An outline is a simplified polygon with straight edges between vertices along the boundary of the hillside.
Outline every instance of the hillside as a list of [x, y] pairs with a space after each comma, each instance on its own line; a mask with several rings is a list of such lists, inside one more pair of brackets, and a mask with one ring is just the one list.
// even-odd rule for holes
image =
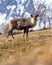
[[23, 39], [23, 33], [14, 35], [15, 39], [13, 41], [12, 37], [7, 38], [6, 35], [0, 35], [0, 65], [52, 65], [52, 29], [48, 29], [46, 30], [39, 30], [31, 32], [29, 32], [29, 38], [25, 38], [25, 36]]

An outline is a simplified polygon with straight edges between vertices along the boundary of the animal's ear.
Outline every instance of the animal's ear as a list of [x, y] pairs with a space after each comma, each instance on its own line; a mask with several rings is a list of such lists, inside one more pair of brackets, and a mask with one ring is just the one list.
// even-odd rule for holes
[[30, 16], [33, 17], [32, 13]]
[[38, 17], [39, 15], [40, 14], [36, 14], [35, 17]]

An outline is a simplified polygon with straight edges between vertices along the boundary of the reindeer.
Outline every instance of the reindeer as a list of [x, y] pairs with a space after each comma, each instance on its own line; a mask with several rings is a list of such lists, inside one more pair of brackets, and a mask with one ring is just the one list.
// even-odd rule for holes
[[11, 34], [12, 38], [14, 39], [13, 35], [13, 31], [14, 29], [19, 30], [24, 30], [24, 34], [23, 37], [24, 37], [26, 33], [26, 37], [28, 37], [28, 33], [29, 29], [30, 28], [34, 27], [36, 24], [37, 17], [40, 15], [36, 14], [35, 16], [31, 14], [31, 17], [23, 18], [17, 18], [10, 20], [9, 24], [8, 22], [9, 26], [9, 29], [7, 37]]

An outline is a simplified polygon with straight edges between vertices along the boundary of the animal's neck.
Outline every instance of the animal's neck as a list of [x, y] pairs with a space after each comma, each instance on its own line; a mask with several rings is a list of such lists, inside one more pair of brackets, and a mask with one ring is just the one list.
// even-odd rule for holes
[[35, 22], [34, 18], [31, 18], [31, 23], [34, 24]]

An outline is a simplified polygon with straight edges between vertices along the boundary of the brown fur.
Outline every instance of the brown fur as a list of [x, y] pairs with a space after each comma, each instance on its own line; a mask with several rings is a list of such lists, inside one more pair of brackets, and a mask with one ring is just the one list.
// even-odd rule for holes
[[[24, 30], [24, 36], [26, 32], [26, 37], [28, 37], [28, 32], [29, 28], [31, 28], [36, 25], [36, 21], [38, 16], [38, 14], [34, 16], [32, 15], [31, 14], [31, 18], [17, 18], [10, 20], [9, 25], [9, 30], [7, 38], [10, 34], [11, 34], [14, 40], [13, 34], [12, 33], [14, 29], [20, 30]], [[32, 22], [31, 20], [32, 18]], [[35, 21], [35, 22], [34, 23], [34, 21]]]

